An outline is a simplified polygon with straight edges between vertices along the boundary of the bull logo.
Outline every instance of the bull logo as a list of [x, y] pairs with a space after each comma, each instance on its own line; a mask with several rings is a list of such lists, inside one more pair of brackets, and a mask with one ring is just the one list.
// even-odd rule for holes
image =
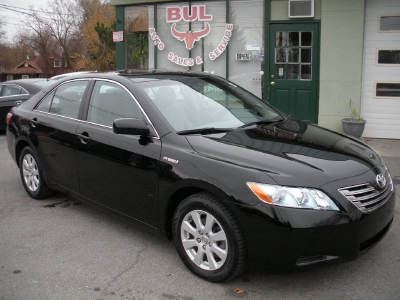
[[180, 32], [176, 30], [176, 23], [174, 23], [171, 27], [171, 32], [174, 37], [181, 41], [184, 41], [188, 50], [191, 50], [194, 46], [195, 41], [200, 41], [201, 38], [207, 36], [210, 31], [210, 26], [208, 22], [205, 22], [206, 28], [200, 31], [196, 31], [194, 32], [190, 31], [184, 32]]

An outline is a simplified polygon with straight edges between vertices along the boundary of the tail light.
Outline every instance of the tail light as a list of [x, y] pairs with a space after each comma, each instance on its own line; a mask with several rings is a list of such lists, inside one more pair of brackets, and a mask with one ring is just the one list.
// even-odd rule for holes
[[10, 112], [7, 114], [6, 121], [6, 122], [8, 126], [11, 122], [13, 114]]

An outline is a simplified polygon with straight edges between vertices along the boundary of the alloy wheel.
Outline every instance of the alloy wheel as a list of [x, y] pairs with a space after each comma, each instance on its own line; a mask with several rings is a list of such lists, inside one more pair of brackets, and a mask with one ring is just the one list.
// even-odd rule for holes
[[204, 270], [213, 271], [222, 267], [227, 259], [228, 253], [228, 241], [224, 230], [216, 218], [209, 213], [201, 210], [193, 210], [186, 214], [181, 223], [181, 242], [186, 253], [193, 263]]
[[40, 182], [39, 175], [39, 170], [36, 162], [33, 156], [29, 154], [26, 154], [23, 159], [22, 169], [23, 173], [23, 177], [26, 185], [30, 191], [35, 192], [38, 190]]

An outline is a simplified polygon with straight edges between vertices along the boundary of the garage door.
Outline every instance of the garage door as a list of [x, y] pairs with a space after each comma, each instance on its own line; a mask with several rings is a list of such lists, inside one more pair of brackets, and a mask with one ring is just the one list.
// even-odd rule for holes
[[363, 105], [362, 109], [363, 117], [368, 121], [364, 132], [364, 137], [385, 138], [400, 139], [400, 0], [366, 0], [366, 13], [364, 61], [363, 92]]

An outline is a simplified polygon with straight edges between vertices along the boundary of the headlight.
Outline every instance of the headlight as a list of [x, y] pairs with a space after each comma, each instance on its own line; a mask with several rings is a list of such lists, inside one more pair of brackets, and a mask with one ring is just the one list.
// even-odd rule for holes
[[326, 194], [319, 190], [307, 188], [295, 188], [276, 185], [263, 184], [250, 182], [246, 182], [251, 191], [262, 201], [274, 205], [296, 208], [304, 208], [320, 210], [332, 210], [339, 211], [339, 209], [336, 205]]
[[394, 186], [391, 175], [388, 168], [387, 167], [385, 163], [385, 165], [386, 173], [388, 174], [389, 184], [391, 188], [391, 192], [393, 192], [394, 188]]

